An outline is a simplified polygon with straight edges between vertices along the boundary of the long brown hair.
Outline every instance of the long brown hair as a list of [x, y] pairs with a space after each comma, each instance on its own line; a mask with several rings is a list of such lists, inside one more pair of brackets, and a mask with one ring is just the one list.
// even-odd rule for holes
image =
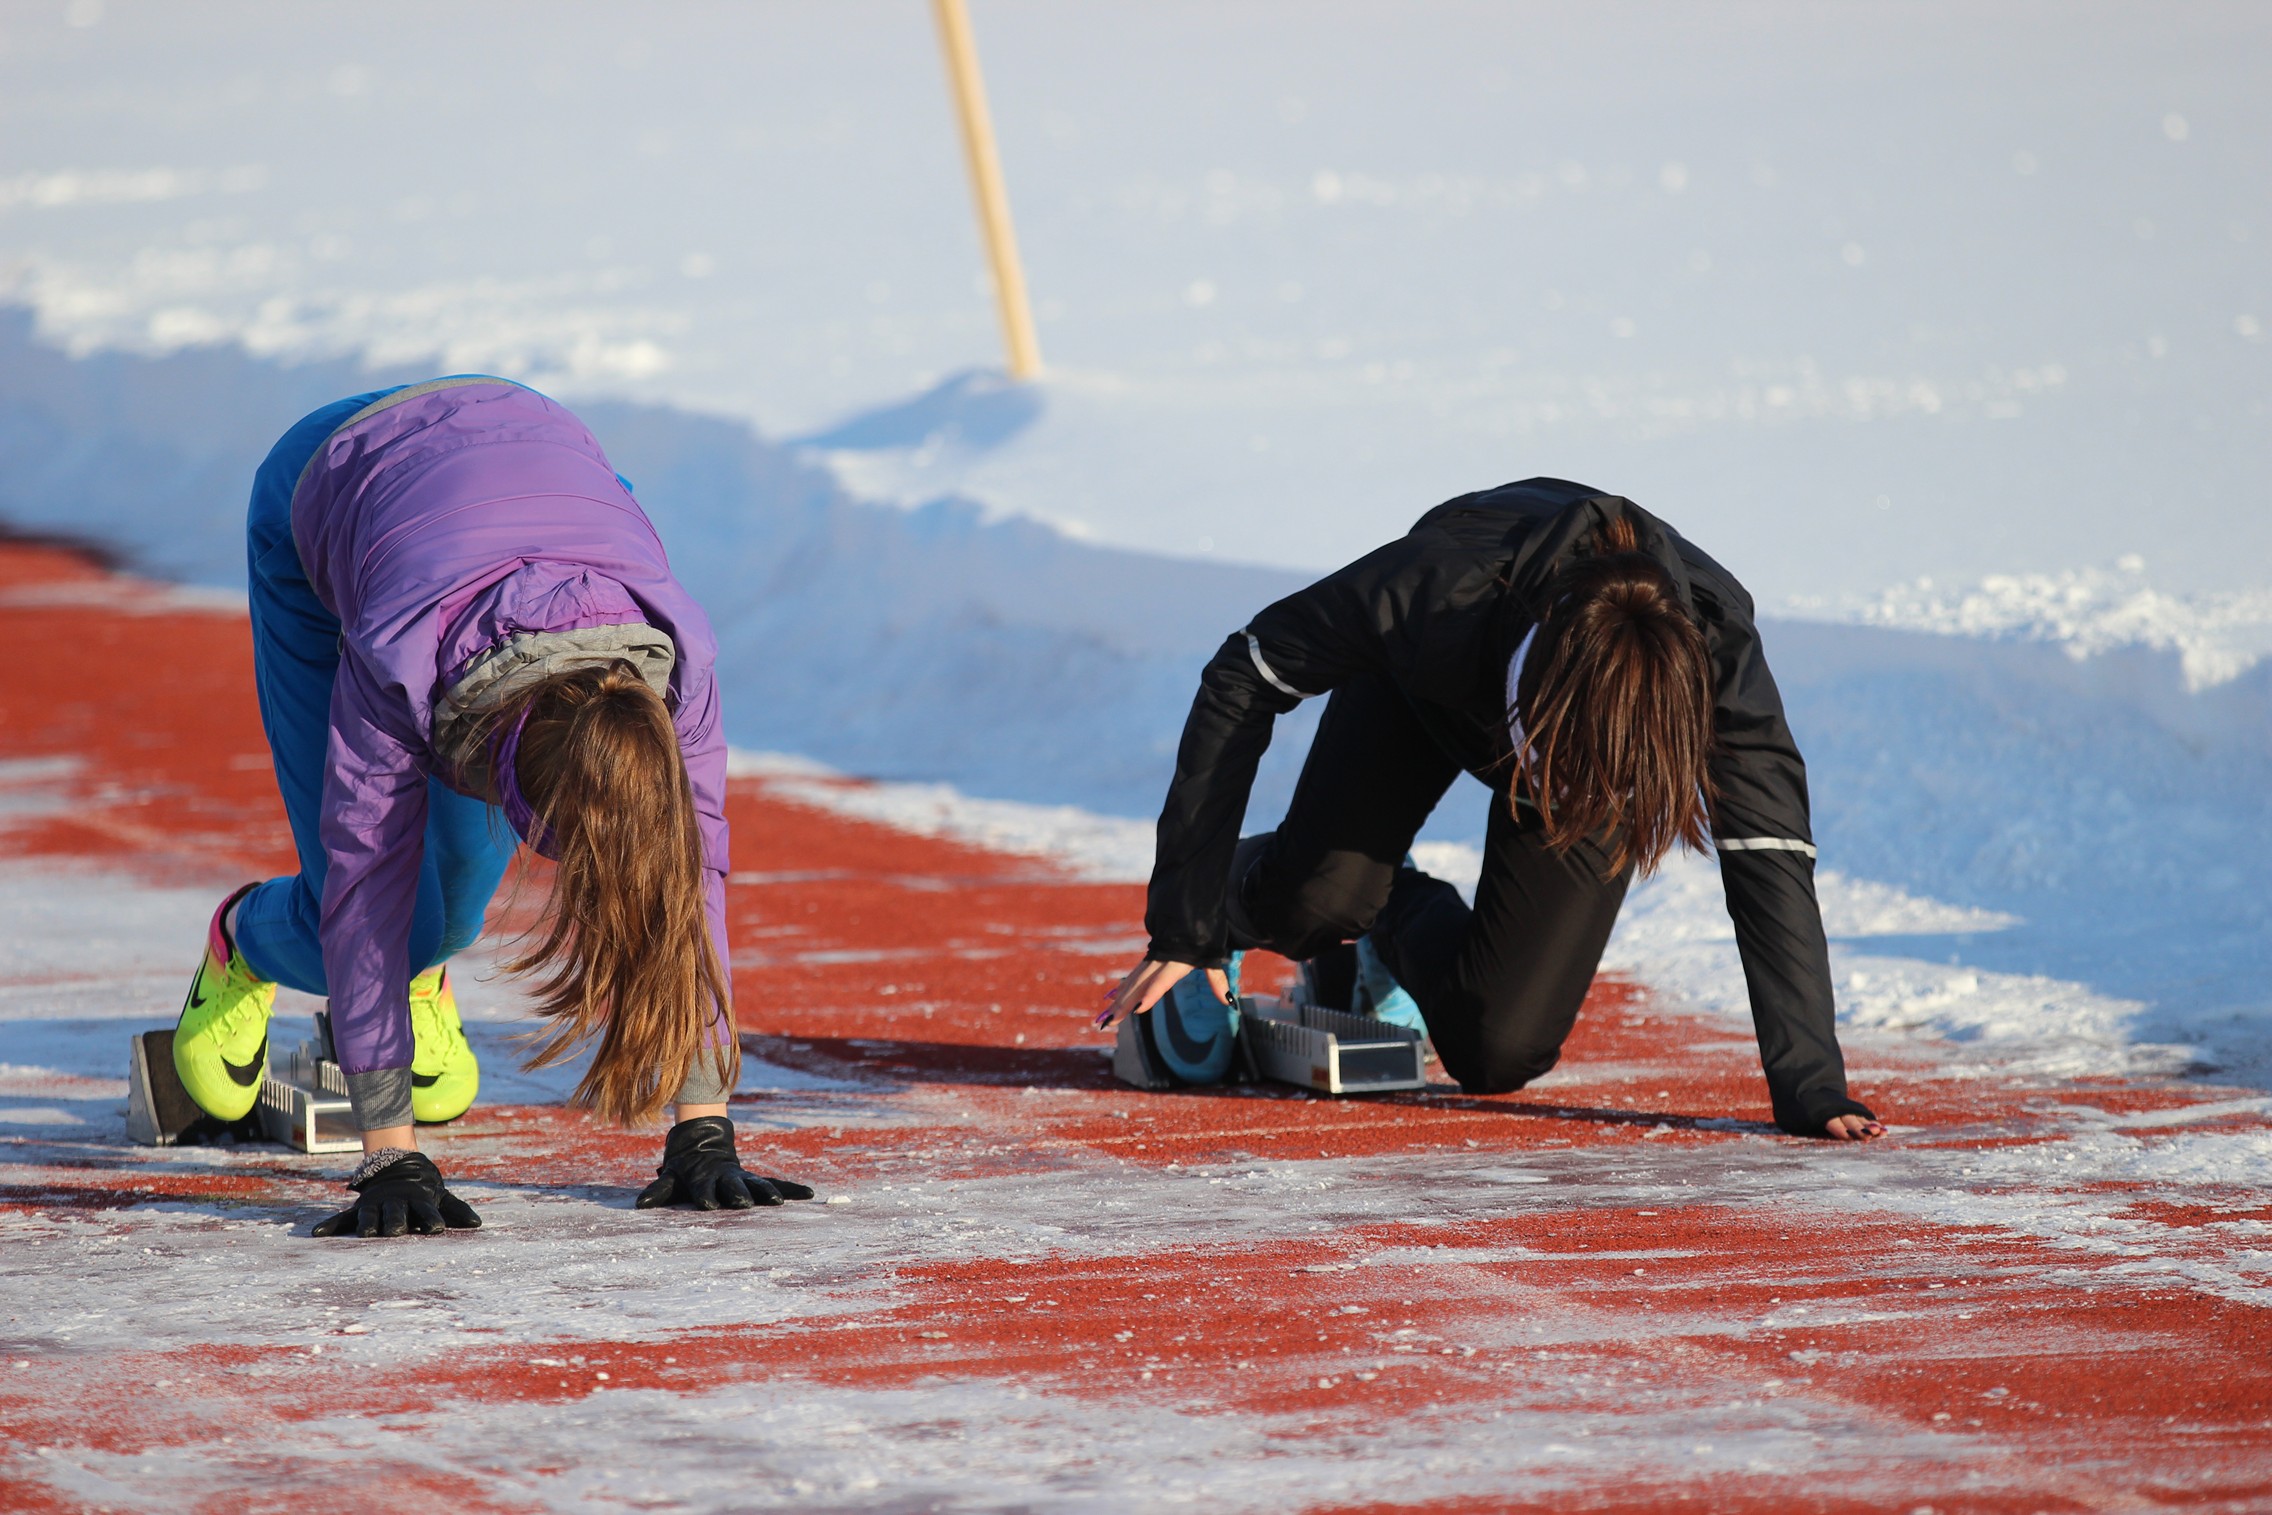
[[1547, 609], [1538, 627], [1536, 684], [1518, 712], [1529, 747], [1518, 755], [1509, 803], [1525, 798], [1537, 808], [1549, 847], [1565, 853], [1583, 839], [1597, 839], [1609, 850], [1608, 877], [1635, 865], [1645, 877], [1676, 844], [1703, 851], [1713, 787], [1708, 765], [1713, 742], [1713, 683], [1703, 636], [1669, 573], [1641, 549], [1635, 525], [1621, 514], [1595, 532], [1587, 552], [1561, 571], [1547, 588]]
[[[729, 981], [708, 929], [702, 841], [690, 783], [668, 708], [629, 662], [616, 662], [554, 674], [492, 715], [492, 732], [521, 722], [513, 775], [557, 861], [550, 899], [507, 971], [537, 974], [537, 1010], [549, 1023], [528, 1063], [532, 1068], [557, 1063], [597, 1036], [598, 1048], [571, 1101], [624, 1126], [648, 1122], [673, 1100], [699, 1056], [714, 1056], [726, 1089], [739, 1078], [739, 1046], [731, 1030]], [[707, 1047], [713, 1024], [725, 1024], [715, 1049]]]

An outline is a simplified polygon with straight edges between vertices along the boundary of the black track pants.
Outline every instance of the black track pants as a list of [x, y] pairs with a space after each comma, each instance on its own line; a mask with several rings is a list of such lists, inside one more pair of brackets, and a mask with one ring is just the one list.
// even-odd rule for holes
[[1546, 846], [1533, 812], [1515, 820], [1502, 794], [1492, 797], [1481, 876], [1472, 911], [1452, 886], [1401, 864], [1423, 822], [1462, 771], [1433, 741], [1404, 697], [1384, 678], [1347, 682], [1331, 695], [1285, 819], [1276, 831], [1242, 839], [1232, 868], [1231, 915], [1234, 945], [1266, 948], [1299, 960], [1369, 932], [1385, 963], [1419, 1005], [1444, 1068], [1470, 1093], [1517, 1089], [1553, 1068], [1591, 982], [1627, 889], [1631, 871], [1604, 880], [1602, 852], [1587, 844], [1559, 856]]

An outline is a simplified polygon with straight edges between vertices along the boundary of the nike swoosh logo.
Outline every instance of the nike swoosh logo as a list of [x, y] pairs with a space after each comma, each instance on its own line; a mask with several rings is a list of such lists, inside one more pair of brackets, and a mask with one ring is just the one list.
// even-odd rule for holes
[[440, 1074], [423, 1075], [412, 1072], [412, 1081], [415, 1088], [430, 1088], [439, 1082]]
[[265, 1063], [268, 1039], [265, 1034], [252, 1060], [242, 1066], [222, 1058], [223, 1065], [235, 1083], [242, 1087], [249, 1087], [260, 1080]]
[[1170, 1001], [1164, 999], [1155, 1009], [1155, 1014], [1164, 1009], [1169, 1012], [1163, 1022], [1163, 1029], [1173, 1051], [1193, 1066], [1202, 1067], [1207, 1065], [1221, 1044], [1221, 1037], [1211, 1037], [1204, 1041], [1194, 1037], [1186, 1027]]

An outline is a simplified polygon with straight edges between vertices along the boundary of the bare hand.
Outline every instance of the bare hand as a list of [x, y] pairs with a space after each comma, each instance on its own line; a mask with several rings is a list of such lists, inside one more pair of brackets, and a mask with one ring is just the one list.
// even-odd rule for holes
[[1858, 1115], [1847, 1114], [1833, 1117], [1825, 1124], [1826, 1134], [1835, 1139], [1851, 1141], [1870, 1141], [1884, 1136], [1886, 1129], [1882, 1123], [1874, 1119]]
[[[1130, 971], [1106, 997], [1106, 1003], [1093, 1022], [1100, 1029], [1112, 1026], [1124, 1015], [1146, 1013], [1179, 981], [1195, 970], [1195, 964], [1146, 959]], [[1222, 969], [1202, 969], [1209, 987], [1219, 1002], [1229, 1003], [1229, 982]]]

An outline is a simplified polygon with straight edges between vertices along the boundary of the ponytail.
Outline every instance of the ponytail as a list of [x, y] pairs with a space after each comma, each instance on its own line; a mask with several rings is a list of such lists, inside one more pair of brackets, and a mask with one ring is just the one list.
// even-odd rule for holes
[[[739, 1046], [731, 1031], [729, 980], [709, 932], [701, 834], [688, 776], [668, 709], [629, 662], [618, 662], [556, 674], [497, 714], [494, 728], [519, 730], [511, 751], [512, 776], [557, 867], [549, 902], [507, 971], [536, 974], [537, 1013], [549, 1022], [527, 1064], [533, 1069], [562, 1061], [596, 1036], [599, 1045], [570, 1102], [624, 1126], [649, 1122], [674, 1099], [699, 1057], [713, 1057], [726, 1089], [739, 1078]], [[508, 776], [495, 774], [490, 787], [501, 790]], [[712, 1046], [712, 1027], [726, 1028]]]
[[1708, 765], [1714, 741], [1712, 675], [1702, 634], [1669, 573], [1642, 549], [1633, 520], [1620, 514], [1593, 534], [1590, 551], [1562, 570], [1550, 586], [1539, 632], [1541, 663], [1533, 691], [1519, 712], [1529, 746], [1518, 754], [1510, 802], [1526, 797], [1537, 808], [1549, 846], [1560, 853], [1591, 837], [1609, 849], [1608, 877], [1635, 865], [1645, 877], [1676, 844], [1704, 851], [1713, 786]]

